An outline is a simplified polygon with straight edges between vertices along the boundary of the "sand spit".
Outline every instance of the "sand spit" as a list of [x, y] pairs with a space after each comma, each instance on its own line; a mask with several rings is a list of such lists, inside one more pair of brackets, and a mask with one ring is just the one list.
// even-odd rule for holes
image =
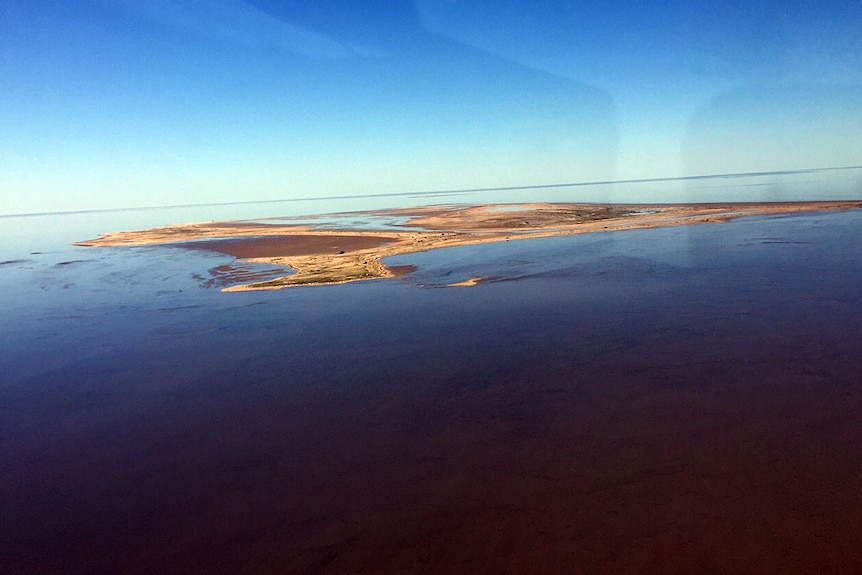
[[[75, 243], [84, 246], [126, 246], [161, 244], [226, 253], [249, 262], [288, 267], [296, 271], [293, 275], [226, 287], [223, 291], [272, 290], [293, 286], [333, 284], [403, 275], [408, 270], [387, 268], [380, 259], [391, 256], [464, 245], [595, 232], [723, 222], [737, 217], [862, 208], [862, 201], [820, 201], [814, 202], [694, 204], [666, 205], [542, 203], [515, 204], [446, 205], [337, 214], [353, 221], [364, 216], [396, 216], [403, 219], [403, 230], [390, 228], [383, 230], [318, 228], [312, 225], [270, 224], [255, 222], [204, 222], [160, 227], [147, 230], [107, 233], [96, 239]], [[483, 282], [469, 279], [450, 286], [470, 286]]]
[[498, 279], [495, 277], [480, 277], [474, 276], [466, 280], [447, 284], [443, 287], [469, 287]]

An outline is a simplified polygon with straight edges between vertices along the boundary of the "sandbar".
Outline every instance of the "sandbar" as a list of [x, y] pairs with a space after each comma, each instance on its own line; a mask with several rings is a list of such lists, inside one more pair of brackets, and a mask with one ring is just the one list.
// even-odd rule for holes
[[[613, 204], [545, 203], [463, 205], [441, 205], [333, 214], [331, 218], [345, 220], [344, 227], [303, 223], [291, 224], [290, 220], [202, 222], [103, 234], [99, 238], [75, 243], [82, 246], [127, 246], [159, 244], [190, 249], [202, 249], [228, 254], [247, 262], [291, 268], [295, 274], [226, 286], [223, 291], [275, 290], [293, 286], [337, 284], [363, 280], [395, 277], [413, 271], [410, 266], [387, 267], [381, 260], [390, 256], [464, 245], [598, 232], [724, 222], [741, 217], [862, 208], [862, 200], [839, 201], [684, 204]], [[398, 223], [383, 225], [378, 229], [367, 229], [354, 223], [365, 218], [371, 223], [382, 216], [397, 219]], [[450, 284], [450, 287], [465, 287], [484, 283], [483, 277]]]

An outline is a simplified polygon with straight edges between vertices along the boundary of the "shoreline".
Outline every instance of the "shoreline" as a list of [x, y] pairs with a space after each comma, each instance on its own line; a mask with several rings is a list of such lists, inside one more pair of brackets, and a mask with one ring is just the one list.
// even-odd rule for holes
[[[422, 252], [440, 248], [588, 233], [724, 222], [741, 217], [862, 209], [862, 201], [842, 201], [722, 203], [698, 204], [612, 204], [544, 203], [459, 205], [442, 205], [342, 213], [331, 215], [351, 218], [389, 216], [403, 218], [402, 223], [384, 226], [380, 229], [363, 229], [348, 225], [332, 229], [307, 224], [263, 223], [259, 220], [247, 221], [204, 222], [164, 226], [146, 230], [106, 233], [95, 239], [77, 242], [73, 245], [92, 247], [155, 245], [207, 250], [228, 254], [242, 261], [291, 268], [294, 274], [221, 288], [225, 292], [281, 289], [294, 286], [340, 284], [363, 280], [396, 277], [410, 271], [388, 267], [380, 260], [390, 256]], [[482, 281], [468, 281], [451, 285], [461, 287], [476, 285]]]

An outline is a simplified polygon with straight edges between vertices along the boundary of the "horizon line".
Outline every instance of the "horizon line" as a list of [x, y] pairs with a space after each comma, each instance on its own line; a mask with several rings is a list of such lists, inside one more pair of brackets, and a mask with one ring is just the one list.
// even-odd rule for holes
[[445, 195], [466, 193], [544, 189], [622, 184], [629, 184], [699, 180], [742, 177], [756, 177], [812, 173], [817, 172], [862, 169], [862, 165], [851, 166], [765, 171], [666, 177], [591, 181], [564, 183], [469, 188], [400, 192], [325, 196], [281, 199], [199, 203], [111, 208], [98, 208], [49, 212], [39, 212], [0, 214], [0, 218], [31, 217], [54, 215], [66, 215], [188, 208], [220, 206], [265, 204], [312, 201], [368, 198]]

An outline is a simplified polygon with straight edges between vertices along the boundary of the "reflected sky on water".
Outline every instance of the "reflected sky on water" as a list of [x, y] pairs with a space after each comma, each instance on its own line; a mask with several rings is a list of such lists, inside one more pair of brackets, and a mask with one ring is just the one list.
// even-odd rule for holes
[[[403, 278], [267, 292], [221, 293], [193, 276], [232, 261], [228, 256], [161, 247], [83, 248], [66, 245], [102, 230], [115, 213], [42, 217], [46, 234], [34, 235], [19, 225], [0, 268], [0, 374], [0, 498], [6, 503], [0, 526], [3, 567], [15, 572], [62, 572], [84, 564], [89, 572], [227, 572], [249, 567], [259, 572], [350, 571], [363, 566], [386, 573], [425, 559], [431, 571], [449, 568], [479, 552], [490, 570], [503, 561], [575, 560], [582, 565], [607, 565], [620, 547], [653, 559], [658, 552], [646, 533], [665, 532], [675, 552], [669, 564], [681, 568], [711, 560], [716, 567], [744, 566], [752, 548], [778, 561], [787, 549], [771, 545], [776, 533], [796, 545], [806, 562], [827, 567], [852, 555], [851, 526], [862, 524], [854, 499], [858, 494], [862, 352], [862, 211], [741, 218], [728, 223], [592, 234], [451, 248], [388, 258], [388, 263], [418, 267]], [[475, 276], [496, 278], [470, 288], [429, 289]], [[525, 542], [499, 555], [491, 552], [513, 535]], [[829, 518], [800, 530], [794, 516]], [[610, 516], [622, 518], [600, 530], [580, 530]], [[549, 530], [559, 536], [549, 552], [540, 542]], [[731, 545], [741, 530], [750, 546]], [[726, 551], [718, 560], [710, 550], [715, 542]], [[176, 214], [139, 214], [140, 221]]]

